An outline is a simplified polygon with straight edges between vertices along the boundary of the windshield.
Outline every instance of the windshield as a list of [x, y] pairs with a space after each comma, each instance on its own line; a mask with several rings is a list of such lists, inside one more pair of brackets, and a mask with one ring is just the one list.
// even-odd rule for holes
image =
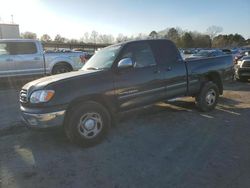
[[121, 48], [121, 45], [115, 45], [117, 46], [113, 46], [105, 48], [99, 51], [83, 66], [82, 70], [96, 70], [107, 69], [111, 68], [111, 67], [119, 52]]

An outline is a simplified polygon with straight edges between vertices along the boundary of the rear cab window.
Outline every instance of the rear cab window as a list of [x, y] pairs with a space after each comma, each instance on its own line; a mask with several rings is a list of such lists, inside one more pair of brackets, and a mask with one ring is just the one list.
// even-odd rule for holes
[[35, 43], [33, 42], [7, 42], [7, 47], [9, 50], [10, 55], [19, 55], [36, 54], [37, 52], [37, 48]]

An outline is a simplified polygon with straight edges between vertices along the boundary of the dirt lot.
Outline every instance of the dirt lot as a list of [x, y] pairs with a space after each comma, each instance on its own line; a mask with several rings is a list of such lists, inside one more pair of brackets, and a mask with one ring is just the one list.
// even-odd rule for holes
[[125, 115], [119, 124], [111, 130], [107, 138], [103, 143], [91, 148], [81, 148], [68, 143], [61, 129], [56, 129], [48, 131], [31, 131], [21, 127], [0, 132], [0, 187], [30, 188], [39, 187], [87, 187], [117, 188], [160, 187], [186, 187], [195, 188], [216, 187], [220, 188], [227, 187], [235, 187], [246, 188], [250, 187], [250, 83], [234, 83], [227, 84], [224, 95], [220, 100], [218, 107], [210, 113], [200, 113], [195, 107], [191, 98], [180, 99], [169, 104], [160, 103], [137, 112]]

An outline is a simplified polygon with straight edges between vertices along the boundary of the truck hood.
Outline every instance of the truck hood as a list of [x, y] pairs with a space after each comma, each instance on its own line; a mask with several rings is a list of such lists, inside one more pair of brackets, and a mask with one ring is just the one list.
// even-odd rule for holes
[[94, 70], [86, 71], [80, 70], [78, 71], [77, 71], [66, 73], [50, 76], [44, 77], [30, 82], [25, 85], [24, 85], [22, 89], [28, 90], [30, 91], [36, 89], [41, 89], [48, 85], [53, 83], [56, 82], [64, 80], [74, 78], [72, 77], [85, 76], [92, 74], [96, 72], [100, 72], [98, 70]]

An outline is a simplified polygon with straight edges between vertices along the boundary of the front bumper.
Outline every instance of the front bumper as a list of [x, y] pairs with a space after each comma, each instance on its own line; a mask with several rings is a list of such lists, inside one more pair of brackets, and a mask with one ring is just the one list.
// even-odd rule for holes
[[65, 110], [61, 110], [61, 111], [52, 112], [48, 113], [41, 113], [37, 114], [33, 113], [29, 113], [22, 111], [21, 112], [23, 121], [30, 127], [39, 128], [45, 128], [59, 126], [63, 124], [65, 113], [66, 112]]
[[237, 78], [242, 77], [250, 77], [250, 68], [241, 68], [237, 67], [239, 68], [235, 68], [235, 74]]

